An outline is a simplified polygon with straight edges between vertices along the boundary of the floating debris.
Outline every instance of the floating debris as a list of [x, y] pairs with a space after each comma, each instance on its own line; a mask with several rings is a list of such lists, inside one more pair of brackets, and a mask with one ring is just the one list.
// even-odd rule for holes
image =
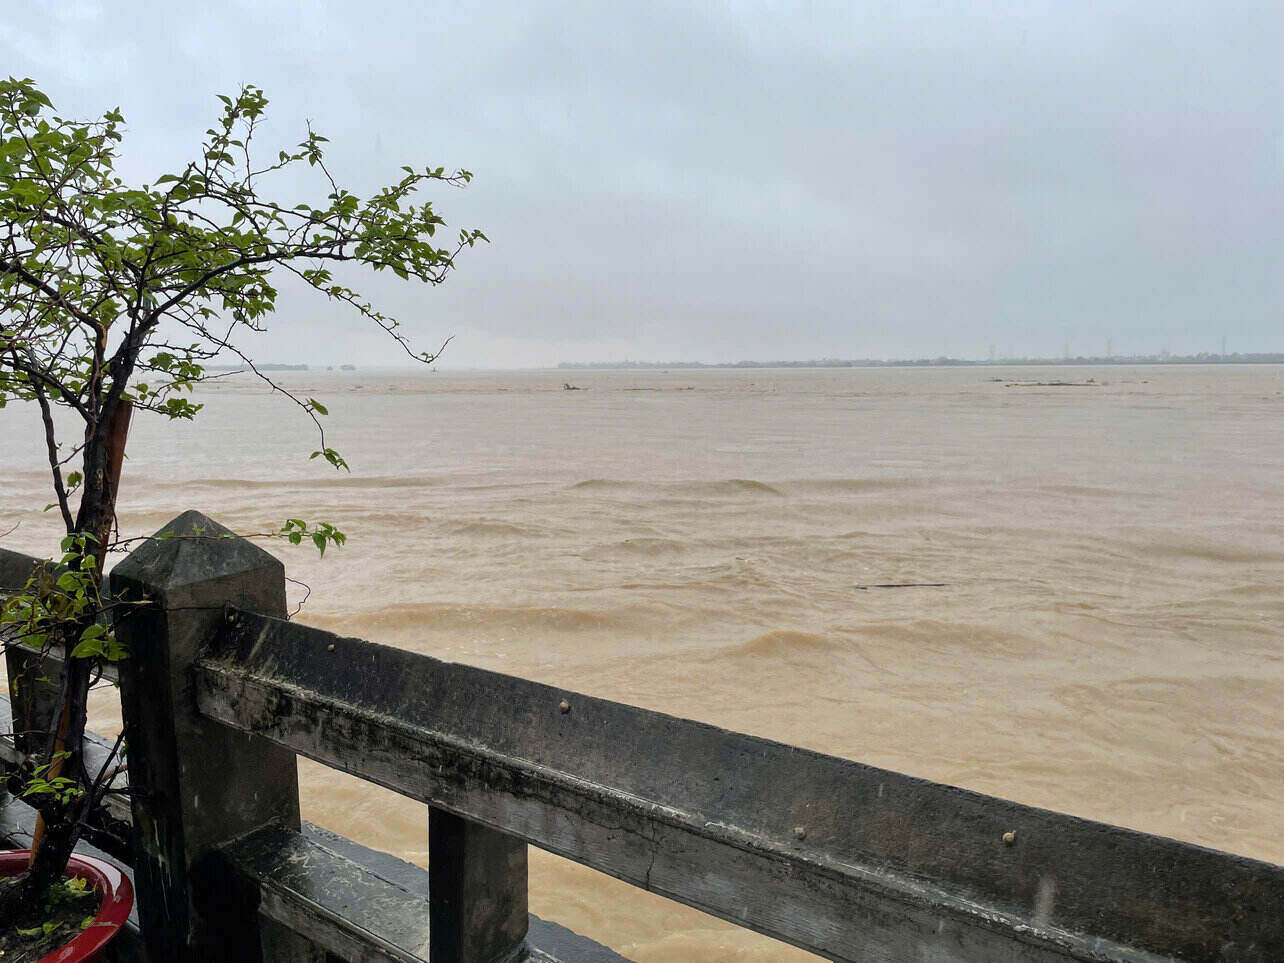
[[947, 587], [949, 583], [877, 583], [867, 585], [859, 584], [852, 587], [861, 590], [865, 590], [873, 588], [884, 589], [889, 589], [915, 587]]
[[1091, 386], [1096, 387], [1105, 385], [1105, 382], [1099, 382], [1090, 378], [1085, 381], [1078, 382], [1066, 381], [1017, 381], [1005, 382], [1005, 387], [1076, 387]]

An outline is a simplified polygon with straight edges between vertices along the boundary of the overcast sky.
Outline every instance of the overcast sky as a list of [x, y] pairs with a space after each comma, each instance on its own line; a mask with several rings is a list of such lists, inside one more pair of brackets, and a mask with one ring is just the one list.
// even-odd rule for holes
[[[1277, 2], [727, 4], [521, 3], [149, 3], [10, 0], [0, 21], [0, 71], [33, 77], [66, 116], [89, 116], [119, 105], [129, 123], [122, 168], [141, 181], [190, 159], [219, 108], [215, 96], [254, 82], [271, 98], [264, 146], [293, 145], [309, 121], [331, 140], [331, 167], [341, 182], [364, 193], [398, 177], [399, 164], [468, 167], [477, 177], [465, 191], [441, 191], [436, 204], [451, 227], [482, 227], [494, 242], [469, 254], [446, 286], [430, 289], [381, 276], [365, 289], [430, 348], [450, 334], [449, 366], [528, 367], [566, 360], [709, 360], [956, 356], [1079, 354], [1219, 351], [1284, 350], [1284, 8]], [[263, 361], [396, 363], [396, 351], [338, 307], [291, 288], [282, 297], [273, 333], [245, 344]], [[282, 184], [285, 200], [321, 199], [314, 184]]]

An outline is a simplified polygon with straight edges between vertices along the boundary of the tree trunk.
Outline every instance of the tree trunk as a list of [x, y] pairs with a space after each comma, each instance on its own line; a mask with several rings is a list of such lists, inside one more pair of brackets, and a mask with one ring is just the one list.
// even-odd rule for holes
[[[30, 913], [40, 915], [45, 890], [61, 877], [83, 829], [84, 809], [93, 803], [89, 793], [94, 775], [86, 771], [83, 755], [83, 741], [93, 660], [70, 657], [83, 629], [97, 619], [99, 613], [91, 610], [82, 621], [66, 626], [62, 696], [59, 718], [52, 728], [45, 778], [51, 781], [64, 773], [79, 783], [80, 794], [64, 803], [52, 798], [41, 803], [32, 844], [32, 860], [27, 870], [4, 885], [0, 892], [0, 926], [13, 926]], [[96, 566], [91, 574], [100, 592], [105, 558], [115, 520], [115, 503], [132, 409], [131, 402], [121, 401], [105, 414], [104, 423], [88, 434], [84, 457], [84, 487], [73, 533], [91, 535], [95, 540]]]

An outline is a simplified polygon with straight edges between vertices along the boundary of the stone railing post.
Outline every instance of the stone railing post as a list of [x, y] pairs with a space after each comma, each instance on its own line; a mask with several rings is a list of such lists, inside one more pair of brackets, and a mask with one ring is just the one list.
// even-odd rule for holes
[[430, 963], [498, 963], [519, 958], [528, 927], [527, 889], [528, 885], [527, 843], [516, 838], [431, 806], [429, 812], [429, 867]]
[[[5, 646], [6, 669], [8, 680], [15, 748], [24, 755], [44, 750], [53, 718], [59, 704], [61, 665], [38, 652], [13, 641]], [[51, 563], [0, 548], [0, 595], [21, 591], [36, 568]]]
[[120, 665], [122, 706], [132, 798], [134, 867], [140, 925], [151, 961], [254, 961], [262, 959], [256, 894], [229, 876], [213, 852], [219, 844], [270, 824], [300, 828], [296, 759], [292, 751], [210, 721], [197, 712], [190, 668], [223, 618], [226, 605], [282, 618], [286, 612], [284, 569], [278, 560], [199, 513], [191, 510], [178, 517], [114, 568], [111, 580], [115, 599], [140, 606], [122, 609], [116, 632], [130, 654]]
[[59, 683], [61, 664], [19, 644], [10, 644], [5, 651], [15, 749], [26, 756], [45, 751], [47, 742], [59, 704], [61, 693]]

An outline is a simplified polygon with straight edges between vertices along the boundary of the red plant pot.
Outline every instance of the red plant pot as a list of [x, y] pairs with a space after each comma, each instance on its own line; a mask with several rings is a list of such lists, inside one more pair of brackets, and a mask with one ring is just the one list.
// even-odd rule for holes
[[[127, 876], [117, 867], [105, 861], [84, 855], [72, 855], [65, 874], [69, 877], [86, 879], [101, 897], [101, 905], [92, 923], [68, 943], [43, 957], [38, 963], [91, 963], [100, 959], [103, 950], [127, 920], [134, 901], [133, 887]], [[16, 875], [26, 869], [30, 861], [30, 850], [0, 851], [0, 877]]]

